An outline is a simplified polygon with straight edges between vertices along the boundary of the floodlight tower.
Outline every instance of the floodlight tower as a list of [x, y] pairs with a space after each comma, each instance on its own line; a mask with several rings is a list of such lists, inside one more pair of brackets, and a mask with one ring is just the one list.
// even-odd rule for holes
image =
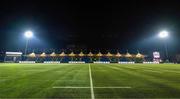
[[167, 44], [166, 41], [169, 35], [169, 32], [164, 30], [165, 31], [161, 31], [158, 36], [159, 36], [160, 39], [164, 40], [164, 44], [165, 46], [164, 45], [165, 49], [166, 60], [169, 61], [168, 54]]
[[28, 44], [29, 40], [33, 37], [33, 32], [29, 30], [25, 32], [24, 35], [26, 38], [26, 42], [25, 53], [25, 57], [27, 53]]

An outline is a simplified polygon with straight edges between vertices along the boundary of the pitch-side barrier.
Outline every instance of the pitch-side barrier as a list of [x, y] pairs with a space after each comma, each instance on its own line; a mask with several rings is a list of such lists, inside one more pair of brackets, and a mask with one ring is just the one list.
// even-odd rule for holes
[[28, 64], [33, 64], [37, 62], [33, 61], [19, 61], [19, 63]]
[[[62, 62], [58, 61], [45, 61], [42, 63], [47, 64], [59, 64]], [[94, 64], [109, 64], [112, 62], [106, 61], [93, 61]], [[19, 63], [20, 63], [24, 64], [22, 63], [27, 64], [31, 64], [38, 63], [40, 62], [32, 61], [19, 61]], [[83, 61], [70, 61], [67, 63], [76, 64], [83, 64], [87, 62]], [[119, 61], [118, 64], [136, 64], [134, 61], [130, 62], [123, 61]], [[161, 64], [158, 62], [154, 62], [148, 61], [150, 62], [144, 62], [141, 64]]]
[[67, 63], [76, 64], [84, 64], [86, 62], [84, 61], [70, 61]]

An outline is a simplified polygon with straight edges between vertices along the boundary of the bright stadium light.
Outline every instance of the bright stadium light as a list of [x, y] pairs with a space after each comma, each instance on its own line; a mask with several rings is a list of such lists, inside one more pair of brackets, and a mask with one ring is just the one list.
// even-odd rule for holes
[[33, 36], [33, 32], [31, 31], [26, 31], [24, 35], [25, 35], [26, 38], [32, 38]]
[[[165, 31], [161, 31], [158, 36], [160, 37], [158, 38], [165, 39], [169, 36], [169, 32], [164, 30]], [[167, 61], [169, 61], [168, 56], [167, 41], [166, 43], [167, 40], [165, 41], [164, 42], [165, 47], [164, 45], [165, 48], [166, 60]]]
[[24, 35], [27, 39], [26, 42], [25, 55], [26, 57], [28, 45], [29, 39], [33, 37], [33, 32], [29, 30], [25, 32]]
[[159, 37], [162, 38], [167, 38], [169, 33], [166, 31], [162, 31], [159, 33]]

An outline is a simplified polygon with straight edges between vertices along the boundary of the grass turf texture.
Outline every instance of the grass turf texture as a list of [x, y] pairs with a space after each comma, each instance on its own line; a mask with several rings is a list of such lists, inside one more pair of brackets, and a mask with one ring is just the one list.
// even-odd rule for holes
[[[87, 98], [91, 99], [91, 91], [89, 71], [89, 64], [0, 64], [0, 98]], [[176, 64], [90, 64], [92, 77], [94, 95], [95, 99], [102, 98], [180, 98], [180, 65]], [[68, 86], [70, 88], [64, 88]]]

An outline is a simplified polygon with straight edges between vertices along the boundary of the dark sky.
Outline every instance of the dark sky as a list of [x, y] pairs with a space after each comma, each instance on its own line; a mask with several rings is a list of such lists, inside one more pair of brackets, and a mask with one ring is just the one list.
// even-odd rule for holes
[[180, 2], [171, 0], [168, 3], [164, 0], [152, 0], [148, 1], [132, 0], [124, 2], [121, 1], [117, 2], [110, 1], [108, 2], [89, 1], [83, 2], [56, 2], [39, 1], [33, 2], [31, 0], [24, 2], [13, 1], [5, 2], [1, 1], [0, 6], [0, 48], [3, 50], [8, 50], [23, 49], [25, 46], [25, 39], [23, 36], [24, 31], [28, 30], [32, 30], [34, 32], [35, 38], [30, 40], [30, 48], [50, 48], [61, 49], [70, 46], [74, 45], [78, 47], [84, 47], [88, 49], [117, 49], [126, 51], [126, 49], [132, 50], [136, 51], [138, 49], [146, 52], [149, 51], [159, 50], [163, 50], [163, 42], [156, 37], [157, 33], [162, 30], [166, 30], [170, 32], [171, 37], [166, 40], [168, 44], [169, 50], [172, 52], [179, 52], [180, 48], [179, 43], [180, 33]]

